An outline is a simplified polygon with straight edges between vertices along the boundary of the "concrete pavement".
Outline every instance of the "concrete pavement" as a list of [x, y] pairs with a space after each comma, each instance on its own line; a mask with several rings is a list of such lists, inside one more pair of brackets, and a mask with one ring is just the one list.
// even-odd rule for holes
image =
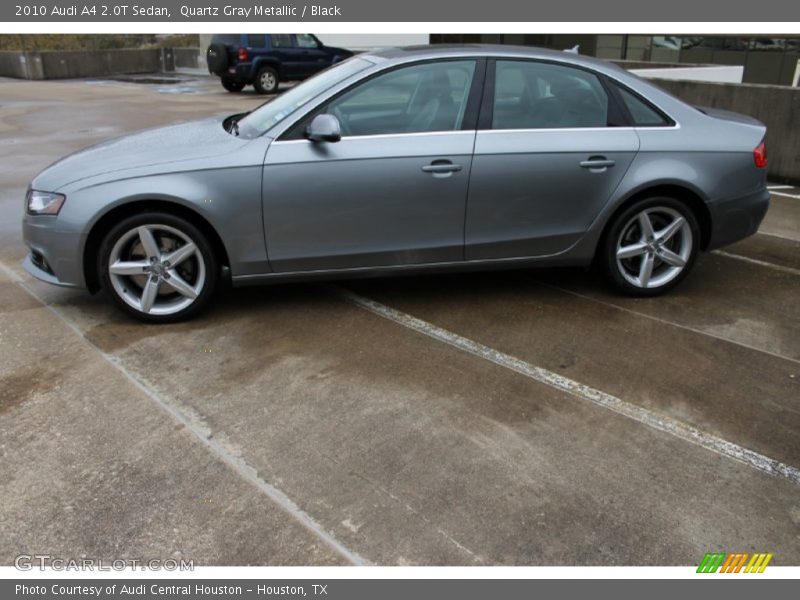
[[0, 353], [0, 507], [0, 561], [8, 565], [18, 553], [43, 552], [68, 556], [190, 558], [201, 564], [696, 564], [709, 550], [774, 552], [774, 564], [800, 564], [800, 487], [794, 482], [706, 448], [533, 378], [346, 301], [342, 289], [546, 371], [611, 395], [620, 401], [790, 466], [800, 468], [800, 270], [796, 256], [800, 239], [800, 190], [780, 189], [758, 236], [701, 258], [694, 273], [674, 292], [660, 299], [623, 299], [593, 274], [578, 270], [527, 271], [237, 289], [226, 292], [209, 312], [190, 323], [150, 327], [127, 319], [100, 296], [54, 288], [30, 279], [18, 266], [25, 253], [18, 226], [28, 179], [54, 159], [82, 146], [134, 129], [213, 114], [238, 112], [264, 101], [254, 94], [230, 95], [210, 79], [173, 86], [99, 82], [0, 82]]

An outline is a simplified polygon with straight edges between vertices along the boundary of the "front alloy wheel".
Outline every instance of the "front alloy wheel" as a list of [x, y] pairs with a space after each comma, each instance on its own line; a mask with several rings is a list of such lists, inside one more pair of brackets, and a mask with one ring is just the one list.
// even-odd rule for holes
[[625, 291], [638, 295], [654, 295], [662, 292], [677, 284], [690, 270], [696, 257], [699, 227], [693, 213], [684, 204], [673, 199], [663, 198], [638, 203], [621, 214], [612, 226], [606, 241], [606, 268], [613, 281]]
[[154, 322], [178, 321], [198, 311], [208, 300], [216, 284], [217, 262], [205, 237], [194, 225], [174, 216], [165, 214], [152, 214], [128, 218], [108, 233], [101, 249], [99, 270], [103, 287], [125, 311], [142, 320]]

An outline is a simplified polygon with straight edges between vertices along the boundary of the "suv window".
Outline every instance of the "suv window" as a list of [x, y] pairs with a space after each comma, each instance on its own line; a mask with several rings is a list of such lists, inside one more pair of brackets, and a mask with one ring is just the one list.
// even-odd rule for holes
[[317, 48], [318, 46], [317, 40], [310, 34], [297, 34], [296, 37], [297, 42], [297, 46], [303, 48]]
[[533, 61], [508, 60], [496, 62], [496, 69], [492, 129], [570, 128], [577, 127], [604, 127], [609, 125], [609, 98], [597, 75], [578, 68]]
[[634, 126], [667, 126], [671, 124], [662, 114], [643, 100], [628, 90], [619, 85], [614, 84], [620, 95], [631, 116]]
[[254, 48], [262, 48], [266, 47], [266, 34], [248, 34], [248, 43], [249, 47]]
[[240, 39], [240, 35], [236, 34], [214, 34], [211, 39], [211, 44], [218, 44], [238, 46], [241, 42]]
[[292, 36], [287, 34], [272, 34], [272, 48], [282, 48], [293, 47]]
[[343, 136], [354, 136], [458, 130], [462, 124], [476, 64], [474, 60], [463, 60], [421, 64], [397, 69], [369, 80], [332, 101], [328, 106], [326, 112], [333, 114], [340, 120]]

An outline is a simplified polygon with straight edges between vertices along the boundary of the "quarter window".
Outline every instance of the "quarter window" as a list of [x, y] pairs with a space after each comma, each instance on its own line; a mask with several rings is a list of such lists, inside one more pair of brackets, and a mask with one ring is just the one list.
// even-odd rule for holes
[[634, 126], [666, 126], [670, 123], [655, 109], [626, 89], [617, 85], [617, 88], [621, 97], [631, 116], [632, 121]]
[[604, 88], [597, 76], [581, 69], [547, 63], [530, 61], [497, 61], [496, 70], [492, 129], [568, 128], [581, 127], [606, 127], [609, 123], [609, 100]]
[[317, 41], [312, 35], [308, 34], [297, 34], [296, 37], [298, 47], [305, 48], [317, 48], [318, 46]]
[[353, 136], [458, 130], [462, 125], [475, 68], [475, 60], [463, 61], [444, 61], [401, 68], [376, 77], [349, 91], [327, 105], [326, 111], [339, 119], [344, 136]]

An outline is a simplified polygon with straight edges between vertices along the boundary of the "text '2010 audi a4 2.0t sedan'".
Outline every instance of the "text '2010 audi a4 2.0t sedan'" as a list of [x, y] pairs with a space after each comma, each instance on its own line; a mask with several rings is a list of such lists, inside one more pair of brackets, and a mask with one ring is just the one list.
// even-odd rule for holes
[[249, 113], [180, 124], [141, 132], [83, 150], [47, 168], [30, 184], [23, 230], [30, 253], [24, 265], [31, 274], [51, 283], [105, 291], [123, 309], [145, 321], [171, 321], [187, 317], [206, 306], [223, 277], [236, 284], [300, 279], [519, 266], [599, 264], [622, 292], [654, 296], [674, 286], [688, 274], [699, 251], [719, 247], [755, 233], [767, 210], [765, 126], [747, 116], [689, 106], [640, 78], [604, 61], [532, 48], [467, 46], [404, 48], [358, 55], [326, 70]]

